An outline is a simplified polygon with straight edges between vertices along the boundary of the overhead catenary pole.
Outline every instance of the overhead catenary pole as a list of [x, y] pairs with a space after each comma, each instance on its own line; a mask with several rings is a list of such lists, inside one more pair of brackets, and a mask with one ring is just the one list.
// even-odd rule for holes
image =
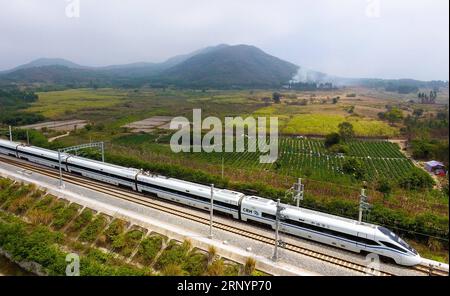
[[62, 171], [62, 157], [61, 153], [67, 153], [69, 152], [74, 151], [76, 155], [78, 155], [78, 151], [82, 149], [91, 148], [101, 148], [102, 158], [103, 163], [105, 161], [104, 152], [104, 142], [94, 142], [96, 143], [83, 144], [75, 146], [64, 148], [58, 149], [58, 153], [59, 171], [59, 186], [63, 188]]
[[222, 161], [221, 174], [222, 180], [224, 177], [224, 155], [222, 151]]
[[62, 172], [62, 167], [61, 162], [62, 164], [61, 157], [61, 149], [58, 149], [58, 154], [59, 170], [59, 187], [61, 188], [63, 187]]
[[304, 194], [304, 185], [302, 184], [302, 180], [303, 179], [299, 178], [296, 190], [296, 195], [297, 207], [301, 206], [300, 205], [300, 201], [303, 200]]
[[209, 238], [212, 239], [213, 237], [213, 213], [214, 195], [214, 184], [211, 184], [211, 191], [210, 214], [210, 221]]
[[9, 126], [9, 138], [12, 143], [12, 128], [10, 124]]
[[273, 261], [277, 261], [278, 259], [278, 253], [279, 235], [279, 229], [280, 211], [281, 213], [280, 206], [280, 199], [277, 199], [277, 203], [276, 218], [275, 236], [274, 253], [272, 259]]
[[30, 145], [29, 136], [29, 130], [27, 129], [26, 131], [27, 143], [28, 147]]
[[102, 162], [105, 162], [104, 146], [104, 142], [101, 142], [101, 148], [102, 158]]
[[362, 220], [363, 211], [366, 207], [367, 195], [366, 197], [365, 193], [365, 188], [361, 189], [360, 201], [359, 210], [359, 216], [358, 220], [361, 224]]

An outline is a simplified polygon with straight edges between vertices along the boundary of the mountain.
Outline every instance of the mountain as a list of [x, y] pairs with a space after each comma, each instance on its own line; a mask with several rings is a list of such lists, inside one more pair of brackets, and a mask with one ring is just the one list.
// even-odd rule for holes
[[230, 46], [225, 44], [220, 44], [220, 45], [203, 48], [190, 53], [176, 56], [170, 58], [163, 63], [163, 67], [167, 69], [177, 65], [189, 59], [190, 58], [199, 54], [207, 53], [212, 51], [224, 48]]
[[173, 57], [162, 63], [150, 63], [142, 62], [130, 64], [101, 67], [87, 67], [62, 59], [40, 59], [5, 72], [0, 73], [0, 83], [55, 84], [85, 86], [96, 84], [100, 86], [106, 85], [111, 86], [129, 86], [136, 87], [147, 84], [154, 85], [175, 85], [183, 87], [216, 87], [220, 88], [241, 87], [278, 87], [288, 82], [297, 71], [299, 67], [293, 64], [272, 56], [253, 46], [243, 45], [232, 46], [224, 44], [208, 47], [183, 55]]
[[88, 68], [77, 64], [72, 62], [71, 61], [59, 58], [41, 58], [32, 61], [26, 64], [21, 65], [15, 68], [2, 72], [0, 73], [10, 73], [19, 70], [24, 69], [28, 69], [37, 67], [54, 66], [63, 66], [69, 68], [77, 69]]
[[46, 65], [48, 66], [43, 66], [27, 68], [22, 68], [12, 71], [0, 76], [0, 80], [4, 82], [34, 84], [32, 83], [47, 84], [77, 85], [85, 83], [104, 82], [108, 77], [105, 75], [87, 68], [70, 68], [66, 66], [58, 65]]
[[253, 46], [243, 45], [238, 45], [234, 46], [221, 46], [213, 48], [195, 55], [176, 65], [162, 72], [158, 79], [164, 82], [188, 86], [187, 85], [199, 87], [227, 87], [240, 86], [257, 87], [280, 86], [287, 83], [293, 76], [297, 72], [298, 66], [270, 55]]
[[208, 47], [187, 54], [175, 56], [161, 63], [141, 62], [128, 64], [99, 67], [93, 67], [83, 66], [64, 59], [42, 58], [6, 71], [0, 72], [0, 85], [20, 84], [62, 88], [71, 87], [128, 87], [137, 88], [145, 85], [156, 86], [167, 86], [172, 85], [180, 87], [195, 88], [278, 88], [289, 83], [295, 89], [314, 89], [318, 83], [331, 83], [335, 86], [365, 86], [371, 88], [383, 88], [387, 91], [403, 92], [414, 92], [419, 88], [431, 88], [448, 87], [448, 82], [442, 81], [392, 80], [361, 78], [343, 78], [303, 68], [268, 54], [256, 47], [247, 45], [238, 45], [232, 46], [224, 44]]

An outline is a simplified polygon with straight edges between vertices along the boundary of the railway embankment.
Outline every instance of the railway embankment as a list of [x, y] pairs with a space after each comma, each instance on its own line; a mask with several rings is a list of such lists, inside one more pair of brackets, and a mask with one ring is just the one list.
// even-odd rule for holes
[[[275, 274], [292, 275], [302, 272], [291, 266], [275, 267], [271, 260], [255, 258], [254, 254], [242, 252], [232, 246], [220, 243], [213, 244], [206, 238], [200, 238], [191, 233], [186, 233], [154, 221], [149, 221], [147, 217], [118, 209], [110, 205], [102, 204], [68, 191], [31, 185], [24, 175], [15, 181], [3, 181], [0, 189], [19, 194], [3, 194], [0, 200], [3, 226], [17, 223], [16, 227], [23, 227], [27, 235], [15, 235], [11, 236], [24, 238], [13, 241], [18, 246], [32, 243], [25, 238], [37, 235], [51, 236], [56, 235], [57, 239], [43, 240], [48, 244], [39, 247], [50, 248], [60, 265], [54, 266], [42, 266], [37, 262], [30, 261], [16, 262], [25, 269], [39, 275], [64, 273], [64, 257], [68, 253], [80, 253], [82, 265], [94, 268], [89, 272], [96, 274], [103, 272], [98, 270], [99, 257], [106, 261], [106, 269], [112, 274], [139, 274], [143, 275], [162, 274], [177, 274], [194, 275], [208, 274], [251, 275]], [[30, 258], [39, 258], [41, 254], [28, 254]], [[13, 228], [3, 227], [0, 231], [8, 231]], [[8, 254], [8, 258], [14, 258], [14, 252]], [[174, 262], [166, 258], [176, 258]], [[111, 253], [113, 258], [109, 258]]]

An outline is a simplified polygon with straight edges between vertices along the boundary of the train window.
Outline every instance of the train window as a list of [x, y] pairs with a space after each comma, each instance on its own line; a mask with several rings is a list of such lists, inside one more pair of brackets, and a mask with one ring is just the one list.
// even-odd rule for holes
[[[334, 230], [328, 228], [324, 228], [322, 227], [293, 220], [287, 220], [287, 223], [308, 229], [327, 234], [357, 242], [368, 245], [379, 245], [378, 243], [372, 240], [365, 238], [355, 236], [350, 234], [344, 233]], [[318, 225], [320, 225], [319, 222]]]
[[379, 242], [386, 246], [393, 249], [397, 250], [404, 253], [407, 253], [407, 251], [400, 247], [388, 242], [382, 241]]
[[262, 217], [267, 218], [272, 220], [276, 220], [276, 216], [274, 215], [273, 215], [266, 213], [262, 213]]

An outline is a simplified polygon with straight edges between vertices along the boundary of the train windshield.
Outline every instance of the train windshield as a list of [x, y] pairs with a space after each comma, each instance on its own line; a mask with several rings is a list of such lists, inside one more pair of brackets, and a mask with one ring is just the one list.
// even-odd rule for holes
[[384, 227], [378, 227], [378, 228], [382, 233], [386, 235], [394, 241], [396, 242], [413, 253], [417, 255], [418, 254], [416, 250], [409, 245], [397, 235], [388, 229]]

